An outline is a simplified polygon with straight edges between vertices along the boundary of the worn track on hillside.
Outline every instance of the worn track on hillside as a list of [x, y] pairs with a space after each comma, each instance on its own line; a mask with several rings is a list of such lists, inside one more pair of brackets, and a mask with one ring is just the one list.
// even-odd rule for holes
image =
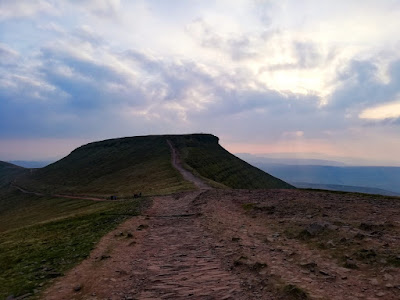
[[[398, 213], [400, 206], [398, 199], [348, 194], [294, 190], [219, 190], [198, 184], [199, 190], [171, 195], [154, 197], [152, 206], [139, 217], [133, 217], [102, 238], [88, 258], [61, 278], [57, 279], [51, 287], [41, 295], [43, 299], [265, 299], [353, 299], [384, 299], [397, 300], [400, 287], [400, 268], [387, 259], [400, 260], [399, 250], [400, 246]], [[172, 161], [174, 165], [180, 165], [178, 153], [171, 144]], [[319, 227], [320, 232], [305, 238], [304, 233]], [[186, 172], [182, 173], [189, 181], [191, 177]], [[297, 229], [302, 235], [295, 235]], [[365, 257], [356, 256], [367, 253]], [[345, 265], [354, 264], [354, 268]]]
[[29, 194], [39, 196], [44, 196], [56, 198], [62, 198], [75, 199], [88, 200], [106, 202], [110, 202], [123, 201], [126, 199], [115, 200], [111, 200], [102, 198], [87, 196], [79, 195], [75, 195], [55, 194], [48, 194], [40, 192], [34, 191], [29, 191], [21, 187], [14, 184], [10, 186], [16, 189], [25, 194]]
[[181, 193], [169, 196], [154, 197], [152, 207], [146, 212], [146, 216], [132, 218], [103, 238], [89, 258], [66, 275], [45, 292], [44, 299], [226, 299], [252, 299], [241, 287], [241, 280], [224, 265], [220, 257], [215, 253], [216, 241], [207, 232], [199, 220], [200, 210], [193, 204], [200, 195], [211, 188], [201, 180], [182, 167], [179, 154], [170, 141], [167, 141], [171, 148], [172, 165], [188, 180], [193, 182], [200, 190], [198, 191]]
[[212, 189], [212, 187], [210, 186], [201, 179], [193, 174], [183, 167], [181, 158], [178, 150], [174, 147], [173, 143], [169, 140], [167, 140], [167, 142], [171, 150], [171, 158], [172, 164], [182, 175], [187, 181], [190, 181], [198, 187], [198, 188], [203, 190]]

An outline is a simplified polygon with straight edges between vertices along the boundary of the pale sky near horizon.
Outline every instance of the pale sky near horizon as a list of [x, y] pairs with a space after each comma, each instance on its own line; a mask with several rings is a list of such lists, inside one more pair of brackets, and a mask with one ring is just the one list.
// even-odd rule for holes
[[266, 1], [262, 0], [209, 1], [205, 0], [137, 1], [102, 0], [66, 1], [44, 0], [0, 0], [0, 160], [42, 160], [60, 158], [82, 144], [93, 141], [125, 136], [206, 132], [219, 136], [221, 144], [231, 152], [264, 153], [280, 153], [321, 158], [344, 158], [371, 164], [400, 165], [400, 0], [345, 0], [329, 1], [307, 0]]

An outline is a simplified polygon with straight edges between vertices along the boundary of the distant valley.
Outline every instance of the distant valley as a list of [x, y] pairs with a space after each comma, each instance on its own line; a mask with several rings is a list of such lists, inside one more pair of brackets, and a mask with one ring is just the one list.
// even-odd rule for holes
[[280, 159], [259, 157], [247, 154], [235, 154], [239, 157], [274, 176], [292, 184], [297, 187], [304, 188], [324, 189], [333, 190], [388, 195], [396, 196], [400, 194], [400, 167], [364, 166], [347, 166], [339, 162], [319, 160], [289, 159]]

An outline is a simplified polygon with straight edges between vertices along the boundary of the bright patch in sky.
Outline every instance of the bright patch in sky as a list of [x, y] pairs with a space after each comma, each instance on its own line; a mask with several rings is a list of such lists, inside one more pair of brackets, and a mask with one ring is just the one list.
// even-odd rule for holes
[[375, 107], [364, 110], [360, 115], [360, 118], [365, 119], [381, 120], [395, 118], [400, 118], [400, 101], [395, 101], [397, 102], [394, 102]]

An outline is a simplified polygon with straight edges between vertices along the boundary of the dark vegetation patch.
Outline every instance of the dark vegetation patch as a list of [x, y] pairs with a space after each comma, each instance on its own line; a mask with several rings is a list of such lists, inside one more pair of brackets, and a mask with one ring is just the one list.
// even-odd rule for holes
[[308, 295], [304, 290], [297, 286], [292, 284], [286, 284], [282, 289], [283, 294], [289, 299], [300, 299], [298, 300], [305, 299], [309, 299]]

